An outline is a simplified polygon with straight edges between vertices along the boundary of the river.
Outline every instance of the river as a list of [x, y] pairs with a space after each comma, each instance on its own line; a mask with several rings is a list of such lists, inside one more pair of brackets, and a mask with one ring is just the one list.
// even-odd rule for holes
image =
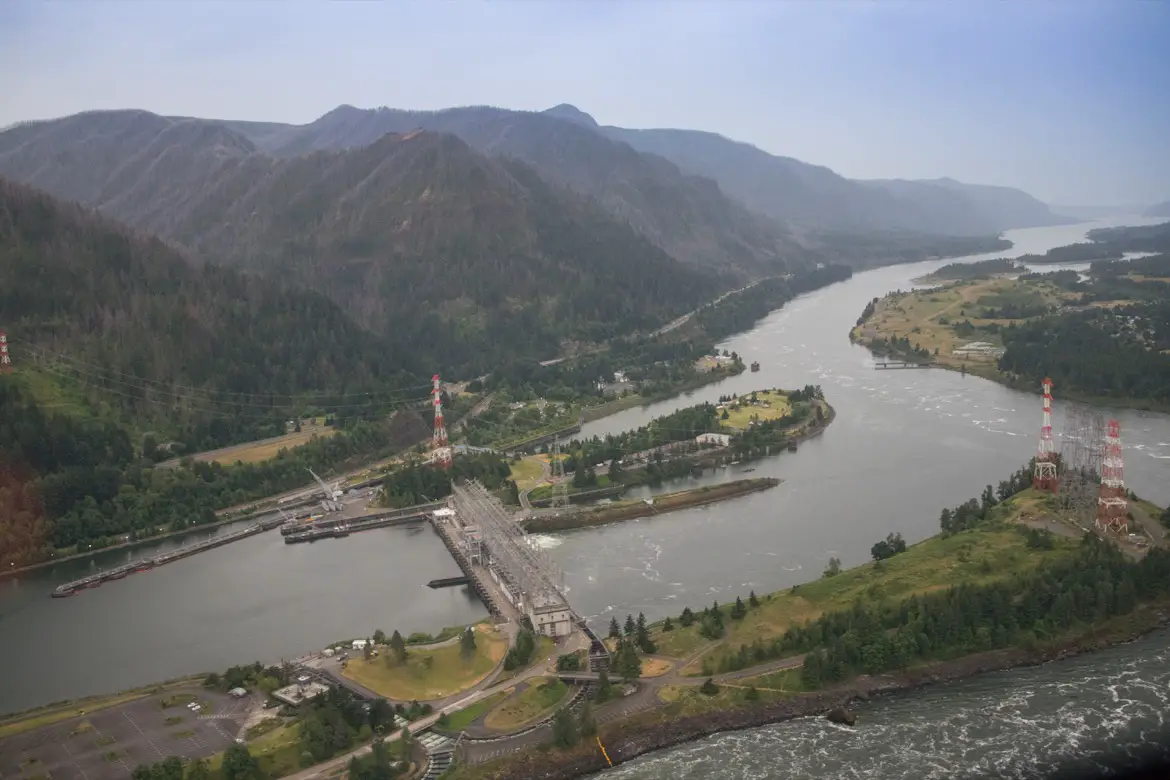
[[[964, 501], [1025, 462], [1034, 450], [1040, 420], [1039, 397], [1013, 391], [978, 378], [941, 371], [873, 371], [869, 352], [848, 342], [848, 331], [869, 299], [897, 289], [949, 260], [876, 269], [800, 298], [722, 345], [762, 364], [760, 373], [746, 373], [669, 402], [623, 412], [586, 426], [583, 435], [625, 429], [681, 406], [762, 387], [820, 384], [839, 415], [822, 437], [803, 443], [799, 452], [758, 461], [753, 476], [778, 476], [786, 481], [776, 489], [711, 506], [620, 524], [541, 538], [565, 571], [570, 600], [582, 613], [606, 622], [610, 613], [643, 612], [652, 619], [752, 589], [762, 593], [817, 577], [831, 555], [850, 565], [867, 559], [871, 543], [895, 530], [912, 542], [936, 532], [939, 509]], [[271, 661], [298, 656], [339, 638], [371, 633], [375, 629], [432, 630], [482, 617], [484, 610], [464, 589], [429, 590], [424, 582], [458, 571], [429, 527], [398, 527], [307, 545], [285, 545], [275, 530], [65, 599], [48, 599], [52, 586], [141, 552], [111, 551], [94, 560], [59, 564], [21, 578], [0, 581], [0, 712], [15, 711], [55, 700], [109, 691], [257, 659]], [[1121, 411], [1128, 483], [1138, 494], [1162, 504], [1170, 503], [1170, 417]], [[1039, 252], [1080, 239], [1090, 227], [1144, 222], [1135, 218], [1010, 232], [1015, 254]], [[734, 468], [698, 481], [718, 481], [740, 476]], [[1056, 388], [1056, 428], [1061, 426], [1060, 388]], [[649, 492], [677, 489], [697, 481], [685, 480]]]

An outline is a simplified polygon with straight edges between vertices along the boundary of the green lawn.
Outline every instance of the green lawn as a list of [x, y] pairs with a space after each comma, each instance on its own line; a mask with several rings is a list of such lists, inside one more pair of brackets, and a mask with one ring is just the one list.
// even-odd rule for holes
[[544, 465], [538, 457], [534, 456], [523, 457], [519, 462], [513, 462], [509, 464], [512, 477], [516, 482], [518, 487], [522, 490], [534, 483], [540, 478], [544, 470]]
[[[789, 589], [760, 597], [760, 606], [749, 610], [744, 619], [735, 621], [727, 614], [732, 603], [721, 604], [727, 633], [716, 648], [705, 656], [719, 655], [725, 649], [781, 636], [789, 626], [812, 620], [827, 612], [848, 608], [855, 600], [899, 602], [909, 596], [947, 588], [958, 583], [983, 583], [1007, 577], [1032, 568], [1045, 559], [1066, 554], [1079, 543], [1073, 538], [1055, 537], [1053, 550], [1028, 549], [1025, 538], [1006, 521], [945, 538], [936, 536], [909, 547], [905, 552], [884, 562], [879, 569], [872, 562]], [[660, 654], [682, 659], [709, 641], [698, 634], [698, 621], [688, 629], [680, 626], [675, 616], [673, 632], [662, 632], [660, 622], [651, 629]], [[1051, 499], [1028, 489], [999, 508], [1000, 516], [1009, 519], [1022, 511], [1043, 512]], [[684, 673], [701, 674], [701, 662], [695, 660]], [[695, 604], [690, 607], [697, 612], [707, 605]]]
[[463, 658], [459, 642], [430, 651], [410, 650], [405, 663], [396, 663], [387, 649], [378, 656], [367, 661], [361, 658], [349, 659], [343, 674], [347, 677], [389, 699], [400, 701], [426, 701], [441, 698], [468, 689], [484, 678], [504, 656], [507, 646], [505, 637], [489, 625], [475, 626], [477, 647], [475, 655], [469, 659]]
[[519, 693], [514, 694], [490, 712], [484, 720], [484, 725], [492, 730], [507, 731], [516, 729], [535, 721], [555, 708], [569, 693], [569, 686], [557, 678], [534, 678], [529, 681], [527, 688]]
[[[745, 393], [741, 395], [734, 401], [727, 405], [728, 419], [721, 421], [721, 426], [738, 430], [745, 430], [753, 418], [763, 421], [780, 418], [787, 414], [791, 408], [787, 396], [780, 392], [774, 392], [770, 390], [760, 390], [756, 392], [757, 405], [750, 404], [751, 393]], [[735, 405], [739, 405], [739, 409], [731, 408]]]
[[486, 697], [463, 709], [448, 716], [446, 725], [440, 728], [445, 731], [454, 732], [462, 731], [478, 718], [493, 708], [509, 696], [509, 691], [502, 691], [491, 696]]

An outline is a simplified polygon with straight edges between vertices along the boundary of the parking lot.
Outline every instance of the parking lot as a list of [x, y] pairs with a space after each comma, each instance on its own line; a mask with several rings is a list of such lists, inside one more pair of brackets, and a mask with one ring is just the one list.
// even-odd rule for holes
[[[223, 750], [237, 737], [251, 704], [250, 699], [236, 699], [224, 694], [194, 688], [183, 691], [174, 691], [76, 717], [53, 725], [0, 740], [0, 780], [125, 780], [137, 765], [156, 762], [173, 755], [188, 759], [206, 757]], [[183, 700], [164, 708], [164, 699], [184, 694], [197, 697], [203, 708], [197, 713], [191, 710]]]

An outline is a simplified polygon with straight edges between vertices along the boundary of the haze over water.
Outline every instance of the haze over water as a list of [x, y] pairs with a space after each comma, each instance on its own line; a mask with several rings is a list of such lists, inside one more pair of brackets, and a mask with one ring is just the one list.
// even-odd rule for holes
[[[820, 384], [839, 416], [822, 437], [802, 444], [799, 452], [754, 462], [754, 476], [777, 476], [786, 480], [779, 488], [710, 507], [542, 538], [566, 571], [570, 600], [582, 613], [607, 622], [610, 611], [644, 613], [652, 619], [739, 594], [770, 591], [816, 577], [833, 554], [848, 566], [865, 561], [872, 542], [895, 530], [914, 542], [937, 532], [939, 509], [962, 502], [1025, 463], [1035, 449], [1040, 419], [1040, 397], [1009, 390], [984, 380], [943, 371], [874, 371], [868, 350], [850, 344], [847, 333], [866, 303], [951, 260], [877, 269], [800, 298], [722, 346], [762, 363], [762, 369], [645, 410], [631, 410], [587, 426], [584, 435], [625, 429], [681, 406], [764, 387]], [[0, 713], [262, 659], [273, 662], [318, 649], [328, 642], [383, 630], [430, 631], [482, 617], [484, 610], [464, 589], [429, 590], [426, 581], [458, 572], [456, 566], [429, 527], [383, 529], [307, 545], [288, 545], [273, 531], [59, 601], [48, 598], [50, 588], [87, 570], [142, 555], [142, 550], [105, 553], [97, 560], [62, 564], [0, 586]], [[1170, 417], [1122, 410], [1127, 482], [1138, 494], [1163, 505], [1170, 503]], [[1012, 231], [1013, 255], [1044, 250], [1080, 239], [1090, 226], [1144, 222], [1131, 217], [1097, 224]], [[736, 467], [700, 482], [740, 478]], [[1060, 430], [1063, 403], [1057, 387], [1055, 425]], [[673, 491], [696, 480], [683, 480], [649, 492]]]

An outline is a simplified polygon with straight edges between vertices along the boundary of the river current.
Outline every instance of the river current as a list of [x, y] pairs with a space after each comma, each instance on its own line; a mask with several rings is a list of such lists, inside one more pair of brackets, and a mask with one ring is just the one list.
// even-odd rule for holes
[[[753, 590], [763, 593], [817, 577], [832, 555], [848, 566], [864, 561], [873, 542], [896, 530], [912, 543], [937, 532], [939, 509], [962, 502], [1025, 463], [1035, 449], [1040, 419], [1040, 396], [1013, 391], [985, 380], [940, 370], [875, 371], [869, 351], [849, 343], [848, 332], [868, 300], [911, 283], [951, 259], [877, 269], [799, 298], [720, 346], [762, 364], [760, 373], [749, 372], [669, 401], [623, 412], [585, 426], [584, 436], [628, 429], [682, 406], [754, 389], [820, 384], [839, 415], [823, 436], [801, 444], [800, 450], [751, 463], [755, 476], [777, 476], [785, 482], [775, 489], [718, 504], [631, 522], [540, 537], [565, 572], [570, 601], [596, 623], [607, 622], [610, 615], [643, 612], [651, 619]], [[307, 545], [288, 545], [273, 531], [62, 600], [47, 598], [52, 586], [147, 550], [109, 552], [91, 561], [63, 563], [19, 579], [0, 581], [0, 712], [20, 710], [50, 701], [109, 691], [242, 662], [296, 657], [335, 639], [383, 630], [432, 630], [482, 617], [484, 608], [464, 589], [429, 590], [427, 580], [456, 573], [455, 565], [429, 528], [400, 526]], [[800, 753], [806, 769], [791, 776], [925, 776], [910, 774], [853, 775], [841, 768], [876, 728], [845, 738], [819, 721], [801, 722], [715, 738], [643, 760], [629, 777], [680, 775], [708, 744], [717, 755], [756, 739], [759, 767], [725, 765], [685, 776], [719, 778], [763, 777], [767, 763], [796, 766], [785, 751]], [[1170, 503], [1170, 416], [1109, 409], [1122, 423], [1127, 484], [1140, 495], [1162, 505]], [[942, 722], [946, 711], [970, 713], [979, 696], [1005, 695], [983, 706], [1042, 721], [1050, 715], [1022, 715], [1036, 698], [1012, 699], [1003, 686], [970, 681], [906, 698], [940, 708], [919, 724]], [[866, 705], [866, 724], [884, 717], [916, 750], [941, 752], [963, 766], [975, 765], [911, 719], [923, 704], [900, 705], [898, 697]], [[1085, 690], [1107, 691], [1116, 665], [1135, 662], [1134, 680], [1164, 682], [1170, 663], [1165, 654], [1125, 660], [1128, 646], [1084, 659]], [[1138, 217], [1011, 232], [1013, 250], [968, 259], [1036, 252], [1080, 240], [1094, 226], [1150, 223]], [[742, 477], [739, 466], [644, 491], [647, 495]], [[1011, 674], [1024, 685], [1041, 686], [1051, 667]], [[1059, 436], [1064, 405], [1057, 387], [1053, 422]], [[176, 546], [177, 539], [148, 549]]]

